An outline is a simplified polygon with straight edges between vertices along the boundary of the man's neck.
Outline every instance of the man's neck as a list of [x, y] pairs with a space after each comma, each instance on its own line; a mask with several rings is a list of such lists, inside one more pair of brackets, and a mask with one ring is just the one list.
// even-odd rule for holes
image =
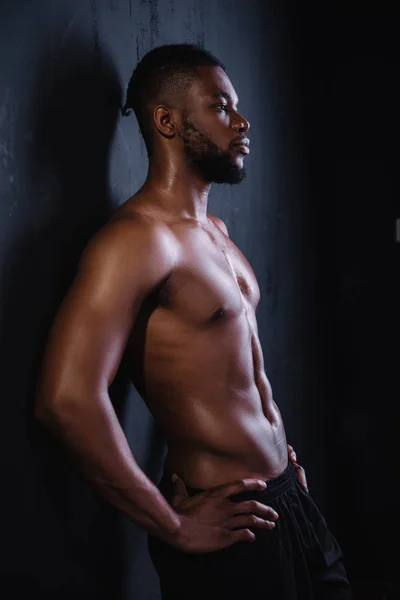
[[174, 163], [173, 161], [163, 162], [152, 160], [150, 163], [147, 178], [142, 190], [149, 194], [154, 194], [154, 199], [160, 207], [165, 209], [169, 214], [178, 216], [184, 218], [189, 218], [204, 222], [206, 221], [208, 197], [211, 185], [203, 179], [190, 168], [187, 163], [181, 164]]

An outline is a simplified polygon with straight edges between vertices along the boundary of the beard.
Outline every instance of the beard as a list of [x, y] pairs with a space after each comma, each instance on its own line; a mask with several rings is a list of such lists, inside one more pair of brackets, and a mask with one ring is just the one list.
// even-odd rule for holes
[[246, 169], [242, 166], [238, 166], [235, 162], [230, 151], [225, 150], [221, 148], [216, 144], [203, 132], [196, 128], [194, 124], [189, 120], [186, 114], [184, 114], [180, 136], [184, 143], [184, 150], [187, 158], [190, 162], [195, 170], [203, 179], [209, 183], [226, 183], [231, 185], [241, 183], [246, 177]]

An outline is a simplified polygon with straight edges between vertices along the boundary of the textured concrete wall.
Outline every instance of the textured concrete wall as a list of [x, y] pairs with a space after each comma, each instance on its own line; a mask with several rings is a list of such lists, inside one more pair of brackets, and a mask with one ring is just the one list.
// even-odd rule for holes
[[[70, 1], [38, 0], [34, 2], [1, 2], [0, 53], [2, 60], [0, 83], [0, 234], [2, 333], [1, 355], [5, 465], [2, 478], [6, 482], [3, 511], [7, 563], [3, 563], [5, 587], [22, 591], [40, 591], [41, 598], [159, 599], [157, 579], [146, 552], [145, 533], [114, 514], [76, 474], [57, 445], [38, 429], [31, 417], [33, 389], [43, 347], [52, 318], [73, 277], [76, 262], [87, 240], [112, 210], [136, 191], [146, 177], [147, 159], [134, 116], [121, 118], [119, 111], [133, 67], [145, 52], [159, 44], [186, 41], [201, 42], [224, 61], [250, 125], [252, 155], [247, 159], [248, 179], [239, 186], [213, 186], [208, 210], [226, 221], [231, 237], [251, 263], [261, 286], [261, 300], [257, 315], [266, 368], [285, 421], [289, 439], [304, 462], [316, 499], [323, 505], [325, 387], [318, 373], [316, 338], [317, 312], [315, 229], [310, 141], [305, 103], [318, 86], [303, 89], [302, 74], [313, 80], [299, 51], [303, 34], [280, 3], [230, 0], [215, 2], [200, 0], [104, 0]], [[164, 450], [163, 441], [142, 401], [123, 377], [113, 386], [113, 397], [136, 459], [151, 479], [158, 480]]]

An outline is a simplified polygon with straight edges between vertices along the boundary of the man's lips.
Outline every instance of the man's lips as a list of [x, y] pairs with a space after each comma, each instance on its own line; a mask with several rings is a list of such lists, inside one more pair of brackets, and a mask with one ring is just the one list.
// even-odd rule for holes
[[234, 144], [233, 147], [238, 149], [239, 150], [244, 154], [249, 154], [250, 151], [247, 145], [243, 143], [237, 142], [239, 143]]

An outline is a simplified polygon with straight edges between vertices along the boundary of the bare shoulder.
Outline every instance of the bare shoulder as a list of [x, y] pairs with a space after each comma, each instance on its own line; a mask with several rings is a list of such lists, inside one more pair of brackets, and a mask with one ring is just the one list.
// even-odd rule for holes
[[157, 278], [173, 268], [176, 256], [176, 245], [167, 227], [161, 222], [136, 212], [132, 211], [128, 213], [112, 216], [108, 222], [91, 238], [82, 255], [80, 263], [81, 268], [99, 269], [110, 271], [116, 268], [121, 275], [130, 273], [134, 271], [139, 272], [151, 271]]
[[221, 230], [225, 235], [229, 237], [227, 227], [223, 220], [209, 213], [207, 213], [208, 218], [214, 222]]
[[112, 216], [109, 220], [97, 233], [89, 242], [95, 247], [108, 246], [114, 248], [116, 252], [121, 251], [128, 250], [142, 246], [155, 251], [163, 249], [166, 244], [172, 243], [173, 238], [170, 233], [168, 227], [160, 221], [146, 216], [138, 212], [132, 211], [128, 213]]

